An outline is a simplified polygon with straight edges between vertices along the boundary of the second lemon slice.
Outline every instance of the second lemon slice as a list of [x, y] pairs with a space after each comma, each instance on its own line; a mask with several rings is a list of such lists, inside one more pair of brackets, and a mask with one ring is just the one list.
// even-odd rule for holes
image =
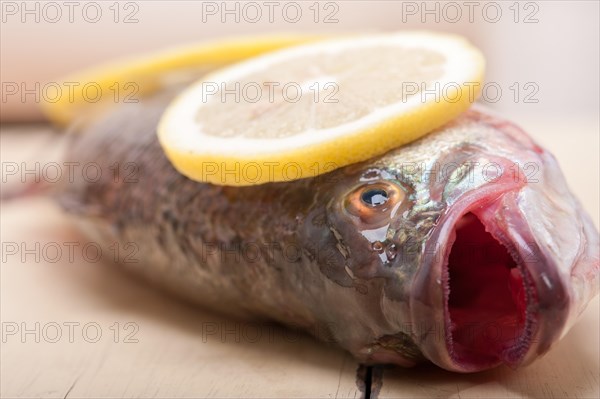
[[66, 93], [69, 85], [76, 85], [71, 95], [58, 96], [56, 101], [42, 103], [42, 109], [50, 121], [60, 125], [68, 125], [83, 114], [90, 114], [119, 103], [137, 102], [143, 97], [175, 84], [184, 84], [195, 81], [200, 76], [220, 67], [271, 51], [321, 39], [315, 35], [287, 35], [252, 36], [243, 38], [235, 37], [188, 45], [142, 56], [136, 56], [93, 68], [65, 78], [61, 80], [62, 89]]
[[191, 179], [223, 185], [248, 185], [290, 180], [313, 176], [353, 163], [365, 160], [413, 140], [451, 120], [467, 108], [476, 98], [483, 75], [484, 61], [480, 52], [461, 37], [421, 32], [405, 32], [395, 34], [362, 36], [331, 40], [298, 46], [257, 57], [207, 76], [183, 92], [168, 108], [158, 126], [159, 141], [175, 168]]

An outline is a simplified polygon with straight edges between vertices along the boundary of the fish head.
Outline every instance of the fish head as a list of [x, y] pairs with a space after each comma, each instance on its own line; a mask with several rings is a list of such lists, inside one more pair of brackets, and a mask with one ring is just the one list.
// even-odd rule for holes
[[[461, 372], [474, 372], [505, 364], [513, 368], [529, 363], [543, 354], [562, 337], [598, 290], [599, 272], [598, 233], [589, 217], [569, 191], [554, 157], [536, 144], [516, 125], [478, 110], [471, 110], [451, 123], [413, 143], [366, 162], [345, 168], [334, 174], [336, 180], [323, 224], [330, 232], [326, 246], [334, 247], [338, 261], [329, 251], [329, 267], [322, 271], [339, 284], [350, 286], [382, 287], [368, 294], [378, 306], [378, 312], [371, 307], [369, 317], [378, 318], [372, 341], [354, 352], [367, 361], [412, 364], [423, 356], [445, 369]], [[402, 337], [399, 349], [384, 343], [391, 337]]]

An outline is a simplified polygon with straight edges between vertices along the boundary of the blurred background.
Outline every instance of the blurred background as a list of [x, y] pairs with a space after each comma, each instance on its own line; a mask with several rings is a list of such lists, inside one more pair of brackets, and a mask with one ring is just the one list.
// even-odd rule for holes
[[[517, 113], [537, 114], [549, 117], [573, 115], [596, 116], [599, 108], [599, 1], [593, 1], [474, 1], [443, 2], [437, 1], [310, 1], [289, 2], [237, 1], [162, 1], [76, 2], [71, 8], [57, 1], [58, 7], [47, 6], [44, 2], [2, 1], [1, 78], [3, 82], [25, 82], [29, 88], [37, 82], [55, 81], [66, 74], [120, 57], [128, 57], [189, 43], [195, 43], [221, 37], [284, 32], [330, 32], [391, 31], [407, 29], [425, 29], [462, 34], [481, 49], [487, 58], [487, 81], [500, 83], [503, 94], [492, 106], [510, 115]], [[2, 121], [17, 121], [41, 117], [34, 103], [23, 103], [11, 96], [2, 106]], [[492, 87], [487, 97], [494, 101], [496, 96]], [[521, 94], [515, 102], [515, 92]]]
[[[0, 156], [3, 162], [31, 162], [49, 153], [60, 129], [46, 122], [34, 95], [10, 94], [9, 87], [36, 88], [85, 68], [166, 49], [220, 38], [271, 33], [350, 33], [423, 29], [462, 34], [483, 51], [487, 59], [486, 84], [480, 101], [521, 126], [557, 157], [568, 183], [598, 227], [600, 210], [599, 175], [600, 130], [599, 121], [600, 6], [598, 1], [316, 1], [145, 1], [1, 1], [0, 52], [1, 107], [0, 112]], [[84, 261], [25, 263], [14, 257], [6, 260], [3, 253], [0, 283], [2, 330], [0, 397], [366, 397], [357, 380], [357, 363], [343, 352], [301, 336], [290, 343], [281, 330], [274, 331], [275, 343], [221, 340], [217, 334], [206, 338], [205, 325], [239, 328], [217, 315], [188, 307], [113, 271]], [[574, 328], [547, 356], [524, 370], [499, 369], [475, 375], [451, 374], [438, 369], [382, 371], [380, 397], [440, 398], [599, 397], [598, 297]], [[25, 199], [2, 203], [2, 242], [25, 243], [78, 240], [77, 233], [47, 200]], [[74, 342], [38, 342], [20, 335], [5, 336], [5, 329], [41, 324], [73, 322], [98, 324], [105, 335], [93, 344], [77, 335]], [[122, 327], [135, 326], [135, 344], [111, 339], [116, 332], [131, 333]]]

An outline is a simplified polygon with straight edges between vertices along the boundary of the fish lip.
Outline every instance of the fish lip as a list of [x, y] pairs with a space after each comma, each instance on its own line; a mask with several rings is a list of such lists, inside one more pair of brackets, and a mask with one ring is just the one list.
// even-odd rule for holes
[[[445, 369], [457, 372], [474, 372], [493, 368], [503, 363], [513, 368], [526, 365], [547, 351], [558, 338], [567, 320], [570, 300], [568, 288], [558, 274], [556, 263], [537, 243], [524, 217], [518, 209], [517, 202], [521, 186], [506, 184], [491, 188], [479, 196], [476, 192], [466, 195], [451, 206], [449, 210], [440, 217], [437, 228], [426, 242], [421, 266], [415, 275], [410, 291], [410, 309], [415, 341], [429, 360]], [[508, 219], [511, 226], [505, 233], [494, 237], [508, 249], [521, 271], [525, 285], [532, 288], [527, 293], [527, 315], [523, 333], [502, 359], [491, 363], [471, 364], [457, 361], [452, 352], [446, 291], [444, 285], [444, 272], [452, 244], [451, 239], [457, 220], [472, 211], [487, 228], [495, 222], [496, 213], [501, 212], [503, 217]]]

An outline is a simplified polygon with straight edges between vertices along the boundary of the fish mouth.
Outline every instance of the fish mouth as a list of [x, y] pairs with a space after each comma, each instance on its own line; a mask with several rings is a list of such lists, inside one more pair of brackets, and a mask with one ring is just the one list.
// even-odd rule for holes
[[439, 228], [433, 233], [426, 245], [423, 265], [417, 273], [411, 289], [411, 319], [417, 329], [416, 339], [426, 357], [445, 369], [461, 372], [475, 372], [505, 364], [513, 368], [527, 364], [548, 350], [551, 344], [558, 339], [568, 316], [569, 295], [563, 279], [559, 275], [555, 263], [537, 243], [518, 207], [518, 188], [502, 192], [489, 192], [477, 199], [468, 198], [453, 205], [438, 223]]
[[492, 367], [502, 362], [511, 365], [517, 365], [531, 345], [536, 319], [535, 315], [536, 291], [531, 285], [531, 278], [529, 270], [523, 267], [520, 256], [506, 246], [495, 235], [494, 228], [487, 228], [479, 217], [472, 211], [461, 216], [456, 223], [450, 237], [447, 256], [442, 267], [442, 283], [444, 306], [444, 318], [446, 346], [453, 361], [469, 369]]

